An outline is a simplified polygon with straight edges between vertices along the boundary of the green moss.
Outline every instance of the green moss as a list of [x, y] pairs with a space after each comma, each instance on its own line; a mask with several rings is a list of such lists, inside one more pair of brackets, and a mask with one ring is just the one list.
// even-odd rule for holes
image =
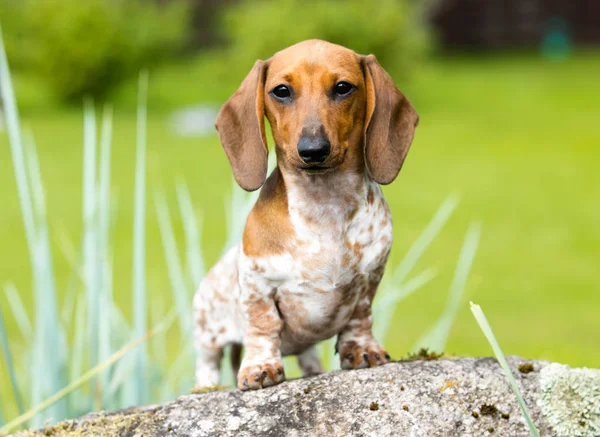
[[100, 435], [104, 437], [117, 437], [125, 435], [135, 429], [136, 435], [142, 435], [155, 434], [161, 423], [163, 418], [152, 411], [146, 411], [138, 413], [135, 412], [102, 416], [86, 419], [80, 422], [70, 421], [61, 422], [51, 426], [46, 427], [36, 431], [28, 430], [23, 431], [17, 435], [21, 437], [80, 437], [96, 435]]
[[421, 360], [428, 361], [437, 360], [443, 357], [444, 353], [440, 353], [433, 351], [431, 351], [427, 348], [420, 348], [417, 352], [408, 354], [407, 359], [412, 361], [417, 360]]
[[480, 412], [482, 416], [495, 416], [498, 412], [498, 410], [496, 406], [492, 404], [482, 404], [480, 408]]
[[190, 394], [202, 394], [214, 392], [219, 391], [224, 391], [229, 389], [229, 387], [218, 385], [214, 385], [216, 386], [200, 387], [195, 387], [190, 390]]
[[534, 365], [531, 363], [523, 363], [518, 366], [519, 373], [520, 372], [526, 374], [530, 373], [534, 371]]

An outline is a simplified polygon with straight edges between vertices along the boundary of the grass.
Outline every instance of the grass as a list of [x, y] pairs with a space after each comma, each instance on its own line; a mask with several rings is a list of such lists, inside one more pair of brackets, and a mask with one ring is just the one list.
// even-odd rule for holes
[[[517, 402], [532, 437], [539, 437], [539, 433], [531, 417], [528, 409], [512, 372], [489, 324], [480, 306], [471, 302], [470, 307], [471, 311], [485, 336], [491, 346], [496, 357], [502, 368], [517, 399]], [[492, 406], [493, 412], [497, 412], [496, 406]]]
[[[600, 69], [598, 53], [583, 53], [564, 63], [554, 63], [532, 56], [508, 56], [492, 59], [458, 58], [439, 60], [425, 67], [414, 81], [404, 87], [422, 117], [413, 148], [398, 181], [384, 190], [396, 221], [391, 265], [397, 265], [447, 195], [457, 192], [462, 202], [427, 252], [417, 263], [416, 272], [433, 265], [437, 272], [417, 295], [407, 297], [398, 308], [386, 346], [394, 357], [403, 356], [443, 310], [465, 232], [473, 218], [483, 224], [483, 233], [465, 294], [484, 306], [506, 352], [534, 358], [544, 358], [574, 365], [600, 366], [600, 351], [589, 347], [589, 339], [598, 337], [597, 309], [600, 305], [600, 278], [597, 273], [600, 243], [600, 210], [596, 163], [600, 160], [599, 92], [593, 72]], [[163, 190], [170, 210], [179, 208], [175, 181], [186, 181], [194, 210], [203, 222], [202, 240], [206, 267], [214, 264], [228, 235], [224, 205], [231, 190], [231, 173], [216, 136], [201, 139], [178, 137], [171, 131], [168, 116], [171, 109], [201, 101], [221, 102], [234, 90], [246, 71], [216, 75], [214, 66], [204, 69], [205, 63], [193, 61], [151, 73], [148, 98], [147, 149], [147, 193]], [[38, 100], [36, 95], [49, 96], [32, 81], [17, 77], [17, 95], [23, 103], [22, 124], [34, 132], [44, 184], [59, 302], [63, 303], [72, 268], [69, 260], [81, 240], [82, 118], [80, 110], [55, 109], [49, 97]], [[136, 131], [135, 96], [137, 83], [133, 81], [115, 96], [111, 165], [113, 197], [118, 200], [114, 232], [113, 294], [129, 319], [133, 320], [131, 296], [133, 198]], [[33, 297], [28, 252], [6, 134], [0, 134], [0, 283], [12, 281], [21, 292], [27, 310], [31, 312]], [[156, 213], [149, 202], [146, 206], [146, 278], [149, 300], [165, 303], [171, 290]], [[490, 349], [469, 314], [467, 305], [459, 308], [446, 351], [466, 355], [487, 355]], [[17, 322], [9, 313], [5, 318], [16, 357], [27, 343], [18, 335]], [[185, 222], [175, 213], [171, 219], [180, 254], [185, 250]], [[7, 381], [0, 380], [0, 400], [9, 397]], [[7, 308], [6, 297], [0, 293], [0, 307]], [[4, 416], [13, 418], [15, 411], [7, 410]], [[169, 342], [167, 355], [176, 348]]]

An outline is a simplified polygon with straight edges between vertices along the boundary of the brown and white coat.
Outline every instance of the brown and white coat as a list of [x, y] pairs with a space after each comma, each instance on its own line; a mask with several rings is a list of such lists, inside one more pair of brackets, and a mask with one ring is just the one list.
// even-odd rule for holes
[[[305, 375], [323, 372], [314, 345], [336, 335], [342, 368], [349, 369], [385, 364], [391, 358], [374, 338], [372, 332], [371, 304], [383, 274], [392, 241], [391, 214], [379, 185], [393, 182], [399, 171], [411, 144], [418, 117], [412, 106], [372, 55], [361, 56], [348, 49], [322, 41], [310, 40], [280, 51], [267, 61], [258, 61], [236, 92], [223, 107], [217, 119], [217, 129], [237, 181], [246, 190], [263, 189], [248, 218], [241, 244], [228, 252], [211, 270], [201, 284], [194, 298], [195, 342], [197, 353], [196, 380], [198, 386], [218, 385], [220, 362], [224, 346], [234, 344], [233, 358], [239, 389], [256, 389], [279, 383], [285, 379], [281, 356], [296, 355]], [[277, 168], [266, 178], [267, 152], [264, 124], [265, 115], [271, 125], [277, 153]], [[239, 368], [240, 345], [246, 349]]]

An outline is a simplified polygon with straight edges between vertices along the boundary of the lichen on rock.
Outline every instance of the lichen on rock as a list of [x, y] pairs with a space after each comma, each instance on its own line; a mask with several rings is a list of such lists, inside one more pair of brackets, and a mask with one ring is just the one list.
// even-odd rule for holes
[[538, 403], [544, 415], [559, 437], [600, 437], [600, 370], [583, 368], [574, 369], [567, 366], [555, 363], [544, 367], [540, 373], [541, 394]]

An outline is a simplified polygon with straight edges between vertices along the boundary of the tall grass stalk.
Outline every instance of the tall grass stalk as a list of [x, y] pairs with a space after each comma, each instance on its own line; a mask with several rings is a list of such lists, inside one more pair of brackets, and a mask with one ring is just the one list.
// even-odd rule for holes
[[[31, 399], [40, 402], [46, 394], [60, 387], [66, 380], [66, 339], [57, 314], [56, 290], [52, 273], [52, 258], [46, 222], [45, 203], [35, 148], [31, 140], [27, 145], [23, 140], [19, 123], [19, 117], [0, 28], [0, 93], [4, 106], [12, 158], [33, 274], [34, 301], [36, 301], [33, 355], [35, 361], [39, 363], [50, 355], [56, 358], [46, 362], [45, 366], [31, 366]], [[65, 413], [65, 403], [57, 403], [48, 411], [48, 415], [61, 416]], [[40, 424], [44, 417], [36, 417], [36, 423]]]
[[10, 422], [0, 429], [0, 434], [8, 433], [35, 417], [45, 410], [58, 402], [66, 396], [72, 393], [79, 387], [92, 380], [109, 367], [118, 361], [130, 351], [146, 343], [148, 339], [160, 332], [165, 332], [170, 326], [176, 318], [176, 314], [172, 311], [162, 322], [141, 337], [127, 344], [113, 354], [105, 361], [100, 363], [42, 402]]
[[468, 228], [458, 261], [447, 302], [441, 316], [435, 324], [417, 342], [413, 349], [416, 350], [423, 348], [428, 348], [435, 351], [441, 352], [445, 350], [450, 331], [460, 307], [468, 279], [476, 254], [480, 237], [481, 227], [479, 223], [472, 223]]
[[[147, 322], [147, 302], [145, 276], [145, 245], [146, 189], [146, 145], [147, 123], [147, 100], [148, 72], [144, 71], [139, 75], [138, 92], [136, 159], [134, 207], [133, 238], [133, 315], [134, 335], [139, 336], [146, 330]], [[134, 396], [132, 400], [132, 405], [137, 405], [147, 398], [145, 364], [147, 360], [147, 350], [146, 345], [142, 345], [136, 353], [135, 359], [136, 363], [134, 379]]]
[[[98, 362], [99, 308], [100, 299], [99, 295], [101, 291], [98, 286], [97, 256], [96, 221], [96, 127], [94, 103], [91, 99], [86, 99], [84, 103], [84, 134], [82, 200], [83, 224], [83, 264], [84, 286], [87, 296], [87, 326], [86, 330], [88, 334], [88, 363], [90, 367], [96, 366]], [[95, 387], [94, 379], [90, 383]], [[95, 405], [89, 405], [90, 410]]]
[[414, 282], [409, 288], [405, 281], [425, 252], [430, 246], [452, 214], [458, 204], [458, 198], [453, 195], [444, 200], [430, 221], [395, 269], [392, 274], [383, 280], [373, 306], [373, 317], [375, 321], [374, 334], [383, 343], [386, 335], [390, 330], [391, 325], [398, 303], [407, 297], [417, 289], [423, 286], [435, 276], [435, 271], [431, 270], [422, 273], [418, 282], [420, 287], [416, 287]]
[[11, 387], [16, 405], [20, 414], [24, 414], [24, 405], [17, 381], [14, 363], [8, 340], [8, 335], [6, 329], [6, 325], [4, 321], [2, 308], [0, 305], [0, 337], [1, 349], [4, 357], [4, 361], [6, 365], [11, 386]]
[[477, 322], [492, 348], [496, 357], [508, 379], [512, 389], [517, 398], [517, 401], [532, 437], [539, 437], [539, 433], [533, 422], [520, 390], [512, 373], [498, 342], [484, 313], [479, 305], [470, 302], [470, 308]]

